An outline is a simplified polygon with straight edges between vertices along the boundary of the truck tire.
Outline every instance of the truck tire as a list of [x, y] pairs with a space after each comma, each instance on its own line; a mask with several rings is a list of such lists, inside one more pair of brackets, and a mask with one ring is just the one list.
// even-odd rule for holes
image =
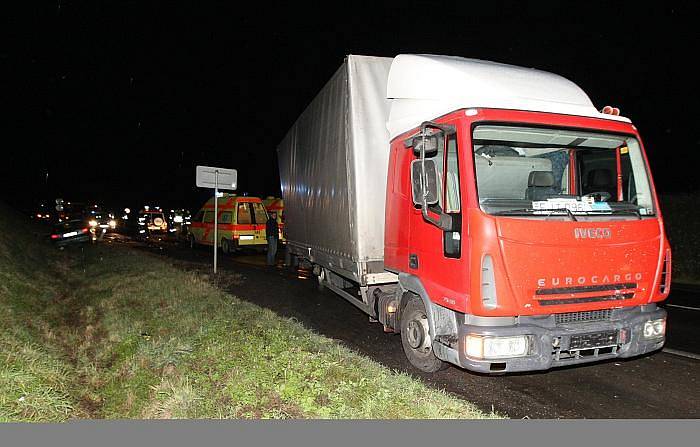
[[432, 342], [430, 338], [428, 320], [422, 300], [417, 296], [411, 294], [400, 316], [400, 322], [402, 346], [406, 356], [411, 364], [418, 369], [425, 372], [436, 372], [448, 366], [435, 356], [432, 349]]
[[193, 235], [190, 235], [188, 239], [189, 239], [189, 243], [190, 249], [194, 249], [196, 246], [196, 241]]
[[226, 238], [222, 238], [221, 243], [221, 249], [223, 254], [226, 255], [230, 254], [231, 252], [231, 248], [230, 243]]

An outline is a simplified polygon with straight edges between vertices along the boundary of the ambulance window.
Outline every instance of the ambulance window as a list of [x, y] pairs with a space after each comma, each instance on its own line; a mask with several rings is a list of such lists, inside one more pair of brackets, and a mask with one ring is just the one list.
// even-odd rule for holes
[[221, 214], [220, 223], [225, 224], [229, 224], [231, 223], [232, 213], [230, 212], [224, 212]]
[[237, 224], [251, 224], [252, 222], [250, 208], [248, 203], [239, 203], [237, 209]]
[[212, 223], [214, 219], [214, 215], [213, 211], [206, 211], [204, 215], [204, 219], [203, 222], [206, 223]]
[[253, 209], [254, 209], [255, 221], [256, 224], [265, 224], [267, 220], [267, 215], [265, 210], [262, 204], [260, 203], [252, 203]]
[[199, 211], [193, 221], [196, 222], [202, 222], [203, 214], [204, 216], [204, 211]]

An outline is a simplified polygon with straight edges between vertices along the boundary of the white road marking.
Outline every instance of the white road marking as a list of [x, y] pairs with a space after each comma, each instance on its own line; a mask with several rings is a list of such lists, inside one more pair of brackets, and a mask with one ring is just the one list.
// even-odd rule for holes
[[681, 308], [679, 309], [691, 310], [700, 311], [700, 308], [688, 306], [679, 305], [671, 304], [665, 304], [666, 307]]
[[691, 352], [684, 351], [668, 348], [663, 348], [662, 351], [671, 354], [685, 357], [693, 359], [700, 360], [700, 354], [691, 353]]

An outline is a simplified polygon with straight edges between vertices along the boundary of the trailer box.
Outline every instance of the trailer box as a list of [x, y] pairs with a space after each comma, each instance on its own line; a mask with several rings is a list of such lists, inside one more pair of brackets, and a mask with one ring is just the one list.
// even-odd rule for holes
[[289, 250], [303, 255], [312, 262], [325, 265], [362, 285], [395, 281], [396, 275], [385, 271], [383, 262], [384, 252], [385, 194], [387, 175], [389, 134], [386, 127], [389, 111], [389, 102], [386, 98], [387, 80], [393, 58], [358, 56], [350, 55], [294, 124], [278, 147], [279, 170], [286, 215], [286, 233]]

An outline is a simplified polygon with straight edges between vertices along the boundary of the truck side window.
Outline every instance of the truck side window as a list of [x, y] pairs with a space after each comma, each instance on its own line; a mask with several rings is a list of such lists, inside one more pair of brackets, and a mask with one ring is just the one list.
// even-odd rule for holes
[[251, 224], [252, 222], [250, 208], [248, 203], [239, 203], [237, 207], [237, 224]]
[[438, 141], [438, 148], [434, 156], [437, 168], [437, 172], [438, 176], [437, 178], [439, 191], [437, 195], [438, 197], [438, 205], [441, 210], [445, 209], [444, 208], [443, 190], [444, 180], [444, 138], [440, 137]]
[[230, 224], [231, 222], [232, 213], [229, 211], [227, 212], [223, 212], [219, 221], [219, 223], [224, 224]]
[[199, 211], [196, 216], [193, 220], [193, 222], [202, 222], [203, 217], [204, 213], [204, 211]]
[[214, 215], [213, 211], [207, 211], [204, 213], [204, 217], [203, 222], [206, 223], [213, 223], [214, 217]]
[[453, 135], [448, 139], [447, 144], [446, 164], [445, 211], [448, 213], [457, 213], [461, 211], [460, 189], [459, 178], [458, 156], [457, 151], [457, 144], [456, 137]]
[[452, 214], [453, 225], [450, 231], [443, 232], [443, 245], [445, 258], [461, 258], [461, 204], [459, 174], [458, 151], [456, 135], [452, 135], [448, 137], [445, 158], [445, 212]]

